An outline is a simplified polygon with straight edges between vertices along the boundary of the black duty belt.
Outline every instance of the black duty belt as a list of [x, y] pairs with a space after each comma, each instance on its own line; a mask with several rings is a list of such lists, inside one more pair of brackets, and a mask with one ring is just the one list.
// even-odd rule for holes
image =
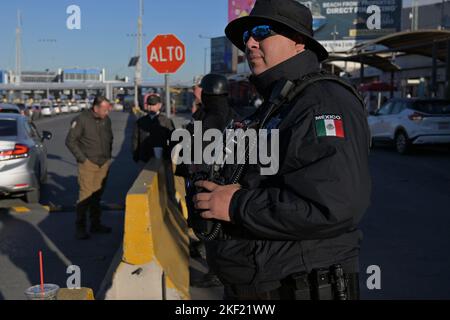
[[281, 286], [273, 290], [262, 292], [255, 292], [246, 287], [234, 285], [225, 287], [225, 299], [230, 300], [359, 300], [359, 273], [344, 273], [341, 265], [337, 264], [327, 269], [316, 269], [309, 273], [304, 272], [291, 275], [280, 281]]

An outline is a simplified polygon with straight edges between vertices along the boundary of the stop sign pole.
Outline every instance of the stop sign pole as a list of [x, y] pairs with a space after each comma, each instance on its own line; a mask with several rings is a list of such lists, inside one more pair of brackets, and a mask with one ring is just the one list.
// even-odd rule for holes
[[165, 75], [165, 84], [166, 102], [166, 113], [168, 118], [171, 118], [171, 107], [170, 88], [170, 82], [169, 75], [167, 72]]
[[165, 74], [166, 107], [167, 115], [170, 119], [171, 115], [170, 82], [169, 75], [176, 72], [185, 62], [185, 45], [174, 35], [171, 34], [167, 35], [157, 35], [147, 47], [147, 58], [149, 65], [153, 67], [159, 74]]

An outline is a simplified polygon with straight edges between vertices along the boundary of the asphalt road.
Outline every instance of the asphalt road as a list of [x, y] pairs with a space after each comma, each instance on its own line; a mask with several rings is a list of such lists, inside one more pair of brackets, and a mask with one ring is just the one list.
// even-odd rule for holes
[[[48, 180], [41, 190], [41, 204], [62, 208], [62, 211], [49, 213], [38, 206], [32, 206], [32, 212], [20, 214], [5, 210], [0, 213], [0, 299], [25, 299], [23, 291], [30, 286], [39, 283], [39, 272], [38, 251], [43, 250], [44, 262], [45, 282], [65, 287], [67, 279], [70, 275], [65, 273], [68, 265], [78, 265], [81, 269], [81, 286], [92, 288], [97, 291], [114, 255], [122, 241], [124, 214], [119, 208], [124, 206], [126, 194], [139, 173], [139, 169], [131, 159], [131, 132], [134, 118], [127, 113], [111, 113], [114, 135], [113, 160], [105, 194], [103, 198], [105, 206], [115, 208], [120, 211], [104, 211], [103, 222], [114, 229], [111, 235], [95, 235], [90, 241], [78, 241], [74, 239], [74, 230], [75, 214], [73, 210], [78, 195], [76, 162], [65, 146], [65, 139], [71, 120], [75, 115], [65, 115], [41, 120], [36, 123], [39, 130], [50, 130], [53, 134], [53, 139], [47, 143], [48, 153]], [[11, 207], [25, 205], [19, 200], [1, 200], [0, 207]]]
[[[422, 149], [407, 156], [400, 156], [392, 148], [378, 147], [372, 153], [370, 160], [373, 183], [372, 203], [361, 224], [364, 236], [361, 246], [361, 290], [363, 299], [446, 299], [450, 298], [450, 152], [431, 148]], [[77, 197], [76, 163], [64, 145], [64, 141], [72, 115], [43, 120], [38, 123], [38, 128], [52, 131], [55, 137], [48, 143], [49, 159], [49, 178], [42, 191], [42, 203], [65, 208], [62, 212], [48, 213], [37, 205], [32, 212], [23, 214], [0, 212], [0, 299], [24, 299], [23, 291], [32, 284], [38, 284], [39, 277], [38, 250], [44, 250], [45, 281], [66, 287], [66, 267], [73, 264], [80, 266], [82, 271], [82, 285], [97, 290], [123, 236], [123, 211], [108, 211], [104, 213], [104, 223], [113, 227], [113, 235], [97, 236], [86, 242], [75, 241], [73, 236], [75, 215], [72, 209]], [[114, 136], [114, 160], [104, 199], [105, 205], [123, 207], [126, 193], [140, 171], [130, 158], [130, 137], [133, 119], [124, 113], [112, 113]], [[366, 268], [372, 265], [380, 266], [381, 273], [381, 290], [368, 290], [366, 284]], [[10, 207], [24, 204], [17, 200], [1, 200], [0, 207]], [[203, 292], [202, 299], [208, 299], [208, 292]], [[216, 291], [214, 298], [221, 297]]]
[[[420, 149], [408, 156], [400, 156], [392, 148], [378, 148], [373, 151], [370, 160], [373, 184], [372, 204], [362, 222], [364, 237], [361, 248], [361, 283], [362, 297], [366, 299], [450, 299], [450, 158], [450, 152], [439, 149], [430, 148]], [[367, 266], [378, 265], [381, 271], [381, 290], [367, 290], [366, 279], [370, 276], [366, 274]]]

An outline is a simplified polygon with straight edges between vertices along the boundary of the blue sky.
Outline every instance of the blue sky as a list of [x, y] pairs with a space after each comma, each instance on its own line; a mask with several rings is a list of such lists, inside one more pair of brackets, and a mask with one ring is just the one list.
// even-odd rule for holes
[[[136, 38], [126, 35], [136, 33], [139, 0], [70, 0], [15, 0], [13, 1], [0, 1], [0, 69], [15, 69], [15, 32], [17, 17], [17, 10], [21, 9], [23, 20], [23, 70], [44, 70], [48, 68], [54, 70], [59, 67], [106, 67], [109, 79], [117, 74], [132, 76], [134, 71], [127, 67], [129, 58], [136, 54]], [[174, 33], [186, 44], [187, 60], [185, 64], [173, 78], [177, 80], [188, 81], [196, 74], [203, 73], [204, 65], [204, 48], [210, 46], [210, 40], [199, 39], [199, 34], [206, 36], [222, 36], [227, 22], [228, 0], [145, 0], [144, 25], [144, 48], [158, 34]], [[69, 30], [65, 27], [68, 16], [66, 12], [67, 7], [74, 4], [81, 8], [81, 30]], [[157, 81], [164, 78], [155, 72], [144, 61], [144, 78]], [[42, 42], [41, 39], [56, 39], [56, 42]]]
[[[54, 70], [59, 67], [79, 67], [83, 68], [94, 67], [107, 68], [108, 78], [112, 78], [116, 75], [133, 77], [133, 70], [127, 67], [130, 57], [134, 56], [136, 51], [136, 39], [126, 35], [136, 33], [138, 9], [138, 0], [12, 0], [14, 1], [0, 1], [0, 70], [15, 69], [15, 33], [17, 10], [21, 10], [23, 18], [23, 70], [44, 70], [48, 68]], [[206, 36], [222, 36], [227, 22], [227, 12], [228, 0], [145, 0], [144, 31], [144, 48], [158, 34], [174, 33], [186, 44], [187, 60], [185, 64], [172, 78], [183, 81], [191, 81], [194, 75], [204, 73], [204, 48], [210, 46], [209, 40], [199, 39], [199, 34]], [[67, 30], [66, 25], [67, 15], [66, 8], [74, 4], [81, 7], [82, 21], [81, 30]], [[162, 78], [144, 61], [144, 79], [161, 82]], [[439, 2], [443, 0], [418, 0], [419, 5]], [[55, 39], [57, 42], [42, 42], [41, 39]], [[404, 6], [409, 6], [412, 0], [404, 0]], [[208, 50], [208, 66], [210, 52]]]

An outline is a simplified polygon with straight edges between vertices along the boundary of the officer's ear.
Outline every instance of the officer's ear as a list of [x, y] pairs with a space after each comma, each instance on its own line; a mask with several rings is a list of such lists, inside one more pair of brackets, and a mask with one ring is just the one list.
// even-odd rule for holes
[[305, 43], [305, 38], [300, 35], [295, 35], [293, 38], [293, 39], [295, 42], [295, 49], [297, 54], [298, 54], [304, 51], [306, 46]]

